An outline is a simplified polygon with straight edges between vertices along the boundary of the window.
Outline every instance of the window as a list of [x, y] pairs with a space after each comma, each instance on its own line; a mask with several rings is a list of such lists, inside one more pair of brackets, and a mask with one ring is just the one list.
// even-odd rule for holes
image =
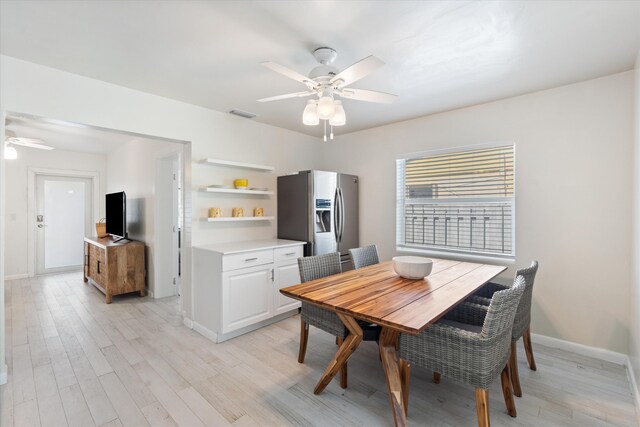
[[397, 160], [397, 244], [399, 248], [435, 250], [486, 256], [512, 258], [514, 254], [514, 216], [515, 206], [514, 145], [507, 145], [443, 152], [424, 153]]

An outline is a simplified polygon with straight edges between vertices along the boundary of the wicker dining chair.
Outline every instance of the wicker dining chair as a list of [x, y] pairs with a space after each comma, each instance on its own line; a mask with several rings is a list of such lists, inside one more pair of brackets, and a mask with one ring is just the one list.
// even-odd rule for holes
[[[534, 371], [537, 370], [532, 348], [530, 333], [530, 325], [532, 294], [535, 278], [538, 268], [538, 261], [534, 260], [531, 265], [527, 268], [517, 270], [516, 276], [523, 276], [526, 283], [526, 287], [515, 316], [512, 337], [510, 363], [510, 371], [514, 394], [520, 398], [522, 393], [519, 377], [517, 361], [517, 342], [522, 336], [527, 360], [530, 369]], [[494, 293], [510, 287], [493, 282], [489, 282], [467, 300], [473, 303], [488, 306]]]
[[508, 362], [512, 329], [516, 310], [525, 289], [525, 279], [519, 276], [512, 287], [494, 294], [487, 310], [467, 310], [475, 304], [466, 303], [456, 306], [445, 315], [443, 319], [432, 325], [419, 335], [401, 334], [399, 345], [400, 369], [405, 413], [408, 407], [409, 386], [411, 363], [437, 372], [448, 378], [464, 382], [475, 387], [476, 408], [479, 427], [489, 426], [488, 397], [488, 387], [500, 374], [505, 402], [509, 415], [516, 417], [516, 410], [510, 383]]
[[379, 262], [379, 258], [377, 249], [376, 245], [371, 245], [363, 247], [350, 249], [349, 250], [352, 260], [354, 269], [357, 269], [371, 265], [378, 264]]
[[[337, 345], [341, 344], [348, 332], [336, 313], [302, 301], [301, 308], [301, 332], [298, 362], [304, 363], [308, 338], [309, 329], [309, 325], [312, 325], [335, 336], [337, 340]], [[300, 274], [300, 278], [302, 283], [328, 276], [341, 273], [340, 254], [337, 252], [320, 255], [298, 258], [298, 263]], [[346, 362], [340, 374], [340, 384], [342, 388], [347, 388], [347, 367]]]

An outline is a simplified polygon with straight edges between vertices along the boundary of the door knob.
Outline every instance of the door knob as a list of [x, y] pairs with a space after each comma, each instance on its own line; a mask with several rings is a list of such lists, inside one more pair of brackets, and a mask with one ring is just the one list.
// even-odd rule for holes
[[39, 228], [42, 228], [46, 226], [45, 224], [39, 223], [41, 224], [37, 224], [38, 229]]

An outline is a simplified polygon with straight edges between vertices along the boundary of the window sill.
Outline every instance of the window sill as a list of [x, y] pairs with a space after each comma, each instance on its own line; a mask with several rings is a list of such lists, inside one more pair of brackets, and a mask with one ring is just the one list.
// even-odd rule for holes
[[403, 247], [396, 247], [397, 252], [405, 254], [413, 254], [423, 256], [432, 256], [436, 258], [450, 259], [454, 260], [484, 263], [507, 266], [513, 266], [516, 262], [515, 257], [495, 257], [483, 255], [476, 255], [456, 253], [429, 249], [423, 249]]

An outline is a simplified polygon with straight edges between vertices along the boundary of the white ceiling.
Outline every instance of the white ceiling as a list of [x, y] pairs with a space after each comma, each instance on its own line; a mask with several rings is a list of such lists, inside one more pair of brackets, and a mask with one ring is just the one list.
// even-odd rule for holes
[[301, 125], [301, 116], [306, 100], [298, 98], [262, 104], [255, 99], [304, 90], [303, 86], [257, 64], [268, 59], [306, 74], [317, 64], [310, 53], [319, 46], [329, 46], [339, 51], [335, 66], [340, 70], [373, 53], [387, 64], [352, 86], [400, 95], [393, 105], [372, 104], [351, 100], [344, 101], [348, 124], [337, 133], [344, 133], [630, 70], [640, 46], [640, 1], [437, 2], [415, 1], [87, 1], [1, 1], [0, 6], [0, 51], [6, 55], [225, 112], [235, 108], [259, 114], [254, 120], [319, 136], [323, 130]]

